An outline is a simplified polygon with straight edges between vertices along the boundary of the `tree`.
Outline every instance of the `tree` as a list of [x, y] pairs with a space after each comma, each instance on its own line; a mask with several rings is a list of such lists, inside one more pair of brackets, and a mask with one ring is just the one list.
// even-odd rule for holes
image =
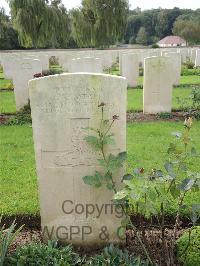
[[168, 23], [168, 16], [166, 10], [162, 10], [158, 13], [157, 18], [157, 22], [155, 28], [155, 30], [156, 34], [159, 38], [160, 39], [167, 35]]
[[189, 44], [193, 44], [200, 43], [200, 22], [196, 20], [190, 21], [192, 20], [177, 19], [174, 24], [173, 29], [173, 33], [176, 35], [180, 36], [186, 40]]
[[67, 35], [69, 26], [67, 27], [68, 22], [67, 13], [63, 6], [59, 0], [49, 2], [48, 0], [8, 0], [9, 3], [14, 26], [18, 32], [21, 44], [26, 47], [34, 47], [32, 48], [44, 47], [49, 44], [49, 40], [53, 47], [57, 47], [59, 42], [63, 43], [63, 37], [67, 42]]
[[136, 15], [132, 15], [128, 17], [127, 22], [126, 30], [125, 35], [125, 42], [128, 43], [135, 43], [136, 41], [137, 34], [141, 26], [141, 20], [140, 16]]
[[[73, 19], [73, 33], [76, 39], [77, 36], [81, 37], [78, 21], [82, 21], [83, 25], [81, 25], [84, 29], [88, 36], [83, 38], [90, 39], [90, 45], [100, 47], [108, 46], [117, 42], [123, 39], [127, 16], [128, 4], [126, 0], [83, 0], [81, 10], [74, 12]], [[87, 26], [89, 28], [86, 30]], [[81, 43], [81, 40], [78, 41]]]
[[148, 39], [147, 36], [148, 38], [146, 30], [144, 27], [141, 27], [137, 35], [136, 42], [139, 44], [146, 45], [148, 43]]
[[71, 12], [71, 16], [72, 26], [71, 24], [72, 32], [72, 36], [76, 43], [77, 43], [78, 47], [92, 47], [93, 44], [91, 30], [92, 32], [91, 25], [88, 20], [86, 20], [83, 13], [81, 9], [73, 9]]
[[16, 31], [13, 28], [11, 22], [9, 18], [5, 13], [5, 10], [2, 8], [0, 8], [0, 49], [15, 49], [19, 48], [18, 36]]

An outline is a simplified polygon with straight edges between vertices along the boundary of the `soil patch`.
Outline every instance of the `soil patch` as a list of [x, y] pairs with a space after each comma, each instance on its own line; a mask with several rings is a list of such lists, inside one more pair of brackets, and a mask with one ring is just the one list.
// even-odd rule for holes
[[174, 122], [183, 121], [184, 119], [184, 112], [177, 112], [179, 111], [170, 113], [170, 117], [163, 118], [157, 114], [143, 114], [143, 112], [127, 112], [127, 121], [128, 123], [137, 122], [145, 122], [166, 121], [170, 121]]

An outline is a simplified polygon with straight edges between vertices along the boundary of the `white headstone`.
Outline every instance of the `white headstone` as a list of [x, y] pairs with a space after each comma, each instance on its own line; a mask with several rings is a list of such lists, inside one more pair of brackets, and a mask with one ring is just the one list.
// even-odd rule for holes
[[171, 64], [172, 70], [172, 74], [174, 77], [173, 85], [178, 85], [180, 84], [181, 70], [181, 55], [180, 53], [172, 52], [165, 52], [164, 55], [170, 57], [172, 61], [172, 66]]
[[80, 72], [97, 73], [101, 73], [103, 72], [102, 63], [100, 59], [98, 58], [86, 57], [82, 57], [84, 58], [75, 58], [71, 60], [71, 63], [69, 68], [69, 72], [74, 73]]
[[[36, 79], [29, 83], [30, 98], [33, 126], [34, 143], [36, 156], [37, 173], [39, 178], [39, 183], [41, 215], [41, 219], [44, 237], [47, 241], [49, 232], [53, 239], [57, 239], [65, 243], [71, 243], [80, 245], [93, 247], [105, 244], [109, 242], [122, 242], [116, 233], [121, 224], [121, 215], [116, 215], [115, 211], [111, 212], [110, 207], [113, 206], [111, 200], [114, 194], [106, 188], [102, 187], [97, 189], [84, 183], [82, 177], [88, 175], [93, 175], [95, 170], [102, 171], [98, 164], [97, 159], [101, 158], [86, 142], [84, 138], [89, 134], [89, 130], [83, 129], [88, 127], [99, 128], [101, 117], [101, 110], [98, 106], [100, 102], [105, 102], [105, 117], [111, 121], [114, 115], [119, 115], [119, 119], [114, 126], [112, 131], [115, 135], [116, 145], [112, 147], [108, 146], [107, 151], [114, 154], [125, 151], [126, 147], [126, 80], [121, 77], [116, 77], [103, 74], [76, 73], [72, 74], [64, 74]], [[108, 239], [101, 239], [101, 233], [103, 226], [106, 226], [109, 237]], [[124, 172], [120, 169], [120, 173], [116, 173], [116, 181]], [[102, 213], [98, 214], [97, 208], [103, 208]], [[88, 206], [91, 213], [87, 215], [86, 210]], [[105, 213], [105, 206], [109, 207]], [[92, 212], [93, 206], [95, 210]]]
[[190, 61], [193, 63], [195, 63], [196, 53], [197, 48], [196, 50], [196, 48], [192, 48], [191, 51]]
[[170, 57], [152, 57], [144, 59], [144, 71], [143, 94], [143, 112], [146, 113], [154, 114], [162, 112], [171, 112], [172, 98], [172, 85], [173, 81], [172, 70], [172, 62]]
[[139, 66], [138, 55], [136, 54], [132, 54], [126, 53], [128, 54], [122, 54], [121, 60], [121, 64], [120, 69], [121, 75], [127, 79], [128, 86], [132, 87], [136, 87], [138, 82], [139, 74]]
[[196, 54], [195, 63], [195, 67], [199, 67], [200, 65], [200, 49], [198, 49], [197, 51], [196, 49]]
[[13, 78], [14, 90], [16, 106], [17, 110], [19, 110], [28, 104], [29, 97], [28, 88], [28, 81], [32, 79], [33, 79], [34, 75], [37, 74], [42, 73], [42, 67], [41, 62], [37, 59], [22, 59], [15, 62], [13, 70]]
[[7, 79], [13, 79], [13, 73], [15, 66], [16, 61], [20, 59], [19, 55], [15, 54], [11, 53], [13, 54], [7, 54], [3, 55], [2, 62], [4, 78]]

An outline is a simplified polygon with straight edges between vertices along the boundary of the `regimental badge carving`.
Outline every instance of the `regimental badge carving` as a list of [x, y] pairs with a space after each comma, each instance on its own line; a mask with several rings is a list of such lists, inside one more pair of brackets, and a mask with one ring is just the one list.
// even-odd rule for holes
[[89, 126], [89, 119], [70, 119], [70, 132], [69, 137], [70, 139], [69, 143], [69, 147], [67, 150], [61, 151], [42, 151], [42, 166], [45, 168], [69, 167], [81, 166], [82, 165], [88, 166], [92, 166], [97, 165], [97, 162], [98, 154], [96, 154], [90, 146], [86, 143], [85, 138], [88, 134], [88, 130], [84, 129]]

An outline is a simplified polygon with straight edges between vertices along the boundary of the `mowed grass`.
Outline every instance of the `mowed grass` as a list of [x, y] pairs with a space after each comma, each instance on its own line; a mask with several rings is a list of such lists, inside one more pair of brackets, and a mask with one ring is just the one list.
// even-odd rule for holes
[[[190, 75], [186, 76], [181, 76], [180, 79], [180, 85], [193, 85], [200, 84], [200, 76], [198, 75]], [[140, 76], [138, 80], [138, 85], [143, 85], [143, 76]]]
[[[186, 76], [181, 76], [180, 79], [180, 85], [193, 85], [200, 84], [200, 75], [188, 75]], [[120, 72], [118, 67], [117, 67], [113, 68], [113, 69], [109, 71], [108, 69], [106, 72], [106, 73], [114, 75], [120, 76]], [[138, 85], [143, 85], [143, 76], [139, 76], [138, 81]]]
[[[144, 90], [140, 89], [129, 88], [127, 92], [127, 110], [130, 111], [142, 111], [143, 109], [143, 91]], [[180, 110], [181, 108], [181, 104], [179, 100], [177, 99], [179, 98], [183, 100], [184, 98], [188, 98], [191, 93], [192, 89], [191, 87], [186, 88], [184, 87], [179, 87], [177, 88], [173, 88], [172, 99], [172, 109], [175, 110]]]
[[[135, 89], [129, 88], [127, 91], [127, 111], [142, 111], [143, 107], [143, 90], [141, 89]], [[12, 113], [16, 112], [16, 108], [15, 104], [14, 93], [13, 91], [3, 91], [5, 92], [0, 92], [0, 113]], [[189, 87], [178, 87], [180, 88], [175, 88], [173, 89], [172, 108], [174, 110], [179, 110], [181, 107], [181, 105], [177, 98], [182, 98], [180, 99], [188, 98], [193, 88]]]
[[[34, 151], [33, 151], [32, 128], [28, 125], [24, 125], [22, 126], [0, 126], [0, 194], [0, 214], [8, 215], [17, 214], [39, 214], [37, 181], [35, 167]], [[135, 123], [127, 125], [127, 140], [128, 162], [128, 168], [129, 172], [135, 168], [140, 167], [144, 167], [146, 171], [153, 168], [162, 169], [166, 158], [166, 153], [169, 143], [174, 139], [170, 132], [182, 130], [183, 126], [181, 122], [153, 122], [151, 123]], [[200, 152], [200, 144], [199, 140], [200, 130], [200, 122], [195, 122], [192, 131], [192, 139], [194, 144]], [[191, 161], [192, 170], [200, 172], [200, 161], [195, 162]], [[199, 201], [200, 193], [195, 193], [192, 199], [190, 194], [187, 199], [189, 202], [193, 200]], [[174, 208], [169, 208], [167, 213], [173, 213]]]
[[12, 89], [13, 87], [12, 80], [10, 80], [4, 79], [3, 72], [0, 71], [0, 89], [3, 89], [1, 88], [6, 89]]
[[35, 165], [33, 145], [32, 136], [32, 128], [28, 125], [21, 126], [0, 126], [0, 195], [0, 214], [23, 214], [21, 213], [29, 214], [33, 214], [37, 213], [39, 209], [38, 204], [37, 185], [36, 178]]
[[16, 107], [14, 93], [13, 91], [0, 91], [0, 111], [1, 115], [3, 113], [15, 113], [16, 111]]
[[[142, 93], [143, 93], [141, 89], [129, 89], [127, 93], [128, 93], [127, 98], [127, 110], [130, 111], [142, 111], [143, 107], [143, 97]], [[0, 113], [5, 113], [7, 114], [16, 112], [16, 108], [15, 104], [14, 93], [13, 91], [0, 92]], [[173, 90], [172, 109], [175, 110], [179, 110], [181, 106], [177, 99], [177, 97], [182, 99], [186, 98], [190, 95], [191, 89], [191, 87], [179, 87], [174, 89]], [[181, 85], [192, 84], [196, 84], [200, 85], [200, 76], [196, 75], [192, 75], [188, 76], [181, 76]], [[4, 73], [0, 72], [0, 89], [3, 88], [7, 88], [12, 87], [12, 84], [10, 80], [7, 80], [3, 79], [3, 74]], [[113, 75], [119, 75], [119, 71], [116, 67], [112, 72]], [[142, 85], [143, 81], [143, 77], [139, 77], [138, 81], [138, 85]], [[51, 70], [55, 69], [57, 70], [61, 70], [61, 68], [57, 66], [51, 66]]]

